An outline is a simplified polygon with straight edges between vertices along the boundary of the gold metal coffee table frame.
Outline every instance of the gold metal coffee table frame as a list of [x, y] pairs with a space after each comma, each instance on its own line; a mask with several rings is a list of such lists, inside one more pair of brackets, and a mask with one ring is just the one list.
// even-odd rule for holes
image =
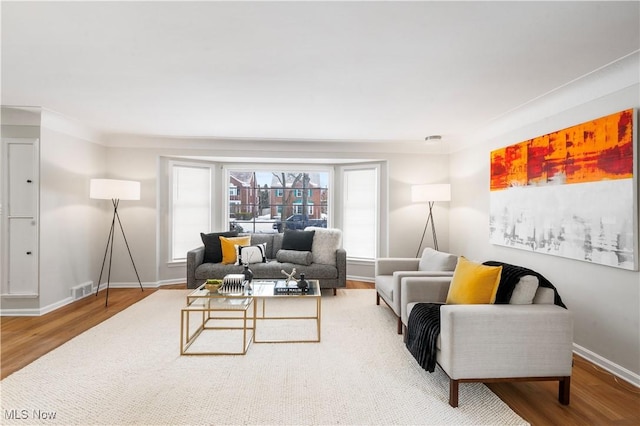
[[[303, 293], [274, 294], [274, 288], [277, 280], [253, 281], [253, 323], [254, 327], [253, 334], [253, 343], [317, 343], [321, 341], [321, 291], [318, 280], [307, 280], [309, 287], [307, 292]], [[314, 320], [316, 323], [316, 337], [312, 339], [290, 339], [268, 340], [259, 340], [257, 335], [258, 325], [260, 321], [265, 321], [269, 320]], [[315, 313], [305, 316], [267, 316], [267, 300], [282, 299], [284, 298], [303, 298], [307, 299], [311, 298], [315, 298]], [[261, 307], [261, 315], [258, 314], [258, 307]]]
[[[216, 293], [211, 293], [202, 286], [187, 295], [187, 304], [181, 311], [180, 351], [180, 355], [245, 355], [253, 339], [254, 329], [254, 321], [249, 315], [250, 309], [253, 304], [253, 298], [245, 295], [220, 295]], [[204, 331], [212, 332], [224, 330], [242, 330], [243, 339], [241, 349], [237, 351], [203, 351], [199, 352], [189, 351], [190, 347]], [[200, 320], [197, 328], [191, 333], [191, 317], [194, 313]], [[227, 321], [242, 322], [242, 326], [219, 326], [213, 324]]]

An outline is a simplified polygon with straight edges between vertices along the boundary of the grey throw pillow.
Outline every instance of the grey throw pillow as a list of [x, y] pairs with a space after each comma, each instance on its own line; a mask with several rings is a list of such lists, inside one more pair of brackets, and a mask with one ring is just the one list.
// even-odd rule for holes
[[303, 265], [308, 266], [313, 262], [313, 255], [311, 251], [306, 251], [292, 250], [282, 249], [277, 252], [276, 259], [278, 262], [287, 263], [291, 263]]
[[332, 228], [310, 227], [306, 227], [305, 230], [311, 230], [315, 231], [312, 248], [313, 256], [313, 263], [326, 264], [336, 266], [336, 251], [341, 247], [342, 241], [342, 233], [340, 229]]
[[455, 255], [449, 253], [437, 251], [428, 247], [424, 249], [421, 259], [419, 262], [418, 271], [454, 271], [456, 268], [458, 257]]
[[532, 275], [525, 275], [520, 278], [518, 282], [514, 288], [512, 295], [510, 299], [509, 304], [515, 304], [519, 305], [528, 304], [532, 304], [537, 290], [539, 285], [539, 281], [537, 277]]

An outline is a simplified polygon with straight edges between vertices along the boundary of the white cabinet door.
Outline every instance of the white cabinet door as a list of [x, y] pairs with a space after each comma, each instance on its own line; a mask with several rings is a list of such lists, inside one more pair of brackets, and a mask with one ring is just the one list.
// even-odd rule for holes
[[39, 171], [38, 139], [7, 138], [2, 140], [2, 151], [1, 166], [3, 187], [1, 224], [2, 228], [2, 295], [13, 297], [34, 297], [39, 294], [38, 227]]
[[35, 217], [36, 208], [36, 189], [34, 161], [35, 157], [35, 146], [31, 143], [9, 143], [8, 148], [9, 174], [8, 178], [9, 188], [9, 211], [8, 213], [10, 217], [23, 216]]
[[9, 224], [9, 266], [8, 293], [12, 295], [30, 295], [37, 294], [38, 288], [37, 245], [37, 236], [35, 220], [28, 218], [11, 218]]

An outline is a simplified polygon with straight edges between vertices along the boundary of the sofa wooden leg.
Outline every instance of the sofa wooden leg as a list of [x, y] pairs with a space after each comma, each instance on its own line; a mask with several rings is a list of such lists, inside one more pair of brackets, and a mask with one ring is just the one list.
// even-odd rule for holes
[[559, 393], [558, 398], [560, 403], [564, 405], [569, 405], [570, 401], [570, 389], [571, 377], [567, 376], [562, 378], [559, 382]]
[[454, 408], [458, 407], [458, 402], [459, 384], [458, 380], [450, 379], [450, 383], [449, 402], [450, 406], [454, 407]]
[[397, 328], [397, 333], [401, 335], [403, 331], [402, 326], [403, 328], [403, 325], [400, 317], [398, 317]]
[[335, 288], [333, 288], [333, 295], [336, 296], [337, 294], [337, 289]]
[[379, 293], [376, 292], [376, 305], [380, 305], [380, 297]]

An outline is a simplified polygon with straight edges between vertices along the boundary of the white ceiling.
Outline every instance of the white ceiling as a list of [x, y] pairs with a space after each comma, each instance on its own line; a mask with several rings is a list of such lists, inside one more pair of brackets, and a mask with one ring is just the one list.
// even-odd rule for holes
[[299, 140], [417, 142], [432, 134], [459, 140], [520, 106], [640, 49], [640, 2], [148, 2], [2, 2], [2, 105], [40, 106], [76, 119], [106, 133], [195, 137]]

